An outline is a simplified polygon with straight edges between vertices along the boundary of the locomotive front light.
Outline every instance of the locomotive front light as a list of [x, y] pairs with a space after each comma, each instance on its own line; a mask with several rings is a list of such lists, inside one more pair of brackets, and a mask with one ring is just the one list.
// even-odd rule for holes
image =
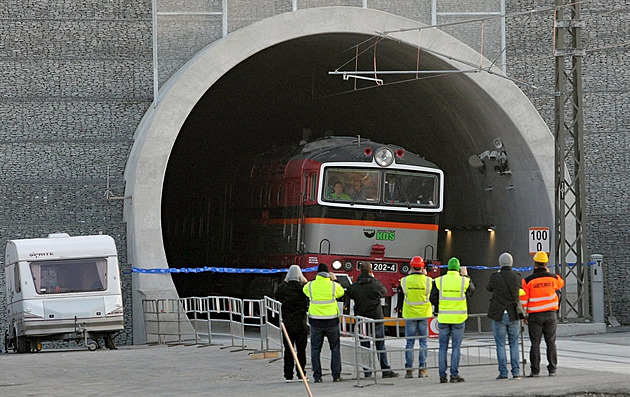
[[332, 263], [332, 268], [335, 270], [340, 270], [342, 267], [342, 262], [339, 260], [334, 260]]
[[349, 271], [353, 270], [353, 264], [352, 262], [348, 260], [343, 265], [343, 267], [345, 271]]
[[392, 151], [388, 148], [381, 148], [376, 151], [375, 156], [375, 160], [377, 164], [383, 167], [386, 167], [392, 164], [394, 160], [394, 155]]

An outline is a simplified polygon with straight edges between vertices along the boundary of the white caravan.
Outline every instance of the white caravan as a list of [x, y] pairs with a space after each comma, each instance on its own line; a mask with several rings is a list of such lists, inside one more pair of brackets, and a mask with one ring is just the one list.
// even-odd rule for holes
[[5, 336], [5, 350], [11, 348], [19, 353], [42, 350], [42, 341], [61, 340], [82, 340], [89, 350], [95, 350], [100, 347], [99, 338], [103, 338], [107, 348], [114, 349], [113, 335], [123, 329], [123, 304], [121, 292], [120, 274], [115, 243], [111, 236], [101, 235], [71, 237], [63, 232], [43, 238], [10, 240], [6, 245], [5, 260], [5, 274], [8, 330]]

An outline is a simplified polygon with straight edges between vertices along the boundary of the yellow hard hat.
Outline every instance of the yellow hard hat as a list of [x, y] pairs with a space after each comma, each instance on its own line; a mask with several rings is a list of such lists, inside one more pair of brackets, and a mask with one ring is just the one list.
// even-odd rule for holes
[[540, 251], [536, 253], [533, 258], [535, 262], [543, 263], [547, 263], [549, 259], [547, 253], [542, 251]]

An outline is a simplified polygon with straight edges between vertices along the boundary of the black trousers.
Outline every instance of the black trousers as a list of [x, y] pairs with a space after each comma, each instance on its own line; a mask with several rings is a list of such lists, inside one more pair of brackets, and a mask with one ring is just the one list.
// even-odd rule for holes
[[548, 364], [547, 368], [549, 373], [555, 373], [557, 368], [556, 332], [557, 328], [557, 312], [553, 311], [528, 314], [527, 320], [531, 345], [530, 352], [531, 373], [536, 374], [540, 373], [540, 360], [541, 362], [540, 348], [542, 337], [544, 337], [546, 348], [546, 353]]
[[[307, 335], [308, 331], [306, 325], [292, 326], [285, 324], [286, 329], [297, 355], [299, 363], [303, 371], [305, 371], [306, 359]], [[292, 379], [293, 377], [295, 366], [295, 372], [299, 378], [299, 371], [295, 365], [294, 359], [290, 349], [290, 345], [283, 333], [283, 341], [285, 350], [284, 353], [284, 375], [285, 379]]]

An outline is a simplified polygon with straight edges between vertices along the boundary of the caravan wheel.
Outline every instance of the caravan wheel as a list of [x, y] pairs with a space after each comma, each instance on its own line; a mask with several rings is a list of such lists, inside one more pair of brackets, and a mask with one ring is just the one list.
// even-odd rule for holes
[[89, 339], [86, 345], [89, 351], [95, 351], [98, 347], [98, 345], [96, 341], [92, 339]]

